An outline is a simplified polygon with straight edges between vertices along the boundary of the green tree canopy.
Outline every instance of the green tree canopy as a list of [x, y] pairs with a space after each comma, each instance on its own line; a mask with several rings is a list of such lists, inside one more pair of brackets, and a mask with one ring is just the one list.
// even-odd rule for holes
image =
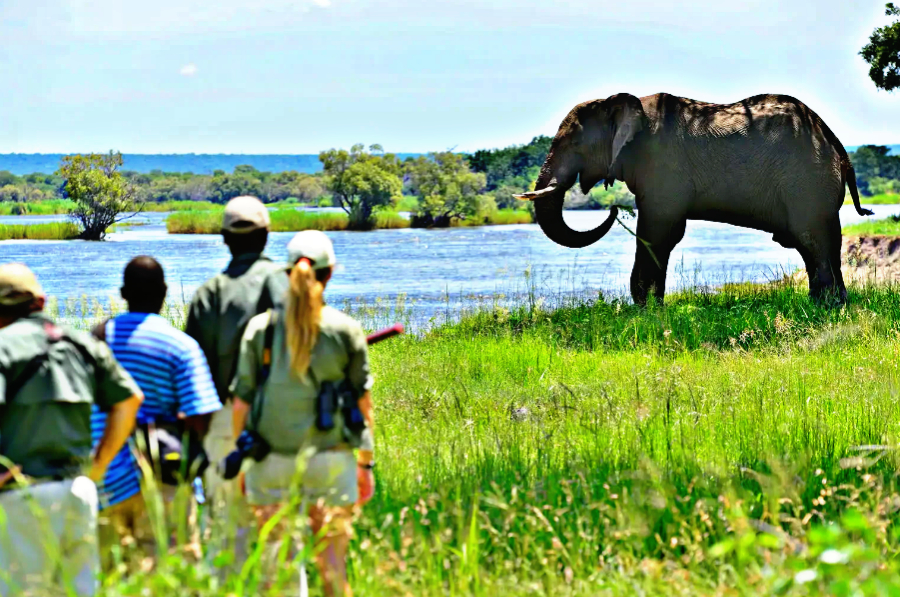
[[449, 152], [433, 153], [410, 162], [407, 167], [412, 191], [418, 198], [418, 208], [415, 215], [423, 225], [434, 226], [447, 226], [455, 219], [465, 219], [478, 213], [484, 198], [482, 194], [486, 185], [486, 174], [471, 172], [465, 157]]
[[385, 153], [380, 145], [371, 145], [367, 152], [363, 144], [356, 144], [349, 151], [333, 149], [319, 153], [319, 158], [323, 165], [328, 189], [333, 195], [338, 205], [349, 215], [350, 229], [357, 230], [371, 229], [375, 223], [375, 208], [392, 206], [400, 197], [402, 192], [401, 169], [399, 162], [394, 154]]
[[[878, 88], [890, 91], [900, 87], [900, 20], [896, 20], [891, 25], [877, 28], [870, 37], [869, 43], [863, 47], [860, 54], [870, 66], [869, 76]], [[900, 8], [889, 2], [886, 6], [886, 15], [900, 17]]]
[[855, 171], [857, 180], [857, 185], [861, 194], [870, 195], [887, 190], [883, 188], [875, 188], [880, 186], [884, 188], [884, 181], [900, 179], [900, 156], [888, 156], [889, 148], [885, 146], [864, 145], [849, 155]]
[[136, 199], [136, 189], [120, 170], [123, 162], [121, 153], [111, 151], [108, 155], [94, 154], [65, 156], [56, 174], [65, 180], [63, 188], [64, 196], [75, 202], [76, 206], [70, 215], [82, 228], [81, 238], [88, 240], [102, 240], [110, 226], [131, 216], [140, 209], [141, 204]]
[[522, 208], [522, 204], [511, 195], [529, 190], [549, 152], [553, 138], [546, 136], [538, 136], [526, 145], [519, 145], [490, 150], [478, 150], [468, 158], [472, 171], [486, 173], [486, 190], [494, 195], [498, 206], [502, 208]]

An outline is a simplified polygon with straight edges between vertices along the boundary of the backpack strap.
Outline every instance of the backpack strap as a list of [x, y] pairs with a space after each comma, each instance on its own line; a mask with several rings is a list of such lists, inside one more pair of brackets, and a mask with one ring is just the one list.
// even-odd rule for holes
[[274, 342], [274, 334], [277, 321], [277, 311], [270, 308], [267, 312], [269, 316], [269, 321], [265, 330], [263, 351], [262, 358], [262, 363], [260, 369], [260, 387], [267, 381], [271, 371], [272, 354], [272, 350]]
[[262, 357], [262, 361], [259, 370], [259, 377], [257, 381], [257, 396], [250, 414], [250, 421], [254, 430], [258, 429], [258, 424], [261, 417], [265, 393], [264, 387], [270, 375], [272, 359], [272, 352], [274, 341], [274, 335], [278, 317], [277, 318], [278, 311], [275, 309], [268, 309], [267, 312], [269, 319], [264, 334], [264, 341]]
[[95, 361], [86, 348], [70, 337], [60, 327], [48, 321], [43, 323], [43, 329], [47, 343], [45, 348], [25, 365], [21, 372], [6, 385], [5, 398], [7, 405], [39, 371], [49, 359], [49, 355], [52, 348], [57, 342], [63, 341], [74, 347], [80, 354], [86, 365], [94, 365]]

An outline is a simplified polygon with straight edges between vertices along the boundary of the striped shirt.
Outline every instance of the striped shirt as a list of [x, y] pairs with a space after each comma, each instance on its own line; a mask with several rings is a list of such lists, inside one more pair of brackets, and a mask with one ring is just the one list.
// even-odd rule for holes
[[[106, 326], [106, 340], [119, 363], [130, 373], [144, 394], [144, 400], [138, 413], [138, 424], [144, 424], [154, 421], [175, 421], [180, 413], [187, 417], [209, 414], [218, 410], [222, 407], [204, 355], [196, 341], [173, 327], [160, 315], [143, 313], [126, 313], [109, 321]], [[112, 506], [140, 492], [139, 473], [134, 459], [127, 444], [112, 462], [105, 476], [100, 497], [101, 508]], [[105, 427], [107, 415], [95, 409], [92, 415], [92, 430], [94, 443], [98, 442]]]

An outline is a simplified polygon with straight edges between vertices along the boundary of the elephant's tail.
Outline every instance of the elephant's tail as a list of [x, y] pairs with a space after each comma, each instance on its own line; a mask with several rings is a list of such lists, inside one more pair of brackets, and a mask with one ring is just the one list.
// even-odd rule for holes
[[841, 162], [842, 175], [849, 189], [855, 209], [859, 215], [864, 216], [873, 215], [873, 211], [861, 207], [854, 169], [848, 158], [845, 157]]

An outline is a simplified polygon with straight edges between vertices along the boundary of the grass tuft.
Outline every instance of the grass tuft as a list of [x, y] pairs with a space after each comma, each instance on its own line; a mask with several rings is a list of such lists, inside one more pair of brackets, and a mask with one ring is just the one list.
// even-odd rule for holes
[[24, 225], [4, 225], [0, 224], [0, 241], [7, 240], [69, 240], [77, 238], [81, 231], [78, 225], [72, 222], [53, 222], [51, 223]]

